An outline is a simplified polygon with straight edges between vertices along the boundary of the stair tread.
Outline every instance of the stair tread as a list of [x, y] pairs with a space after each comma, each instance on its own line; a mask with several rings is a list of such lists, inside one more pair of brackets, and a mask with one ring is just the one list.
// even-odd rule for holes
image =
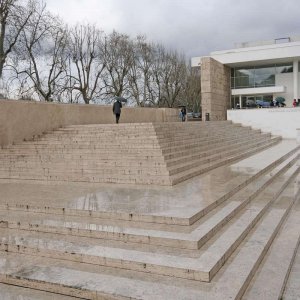
[[[266, 300], [281, 299], [285, 287], [285, 283], [290, 270], [293, 259], [300, 242], [300, 203], [298, 200], [298, 205], [291, 212], [286, 222], [275, 239], [259, 269], [242, 299], [246, 300], [255, 299], [262, 297]], [[268, 283], [268, 289], [266, 289], [266, 283]], [[286, 299], [292, 299], [287, 297], [286, 297]]]

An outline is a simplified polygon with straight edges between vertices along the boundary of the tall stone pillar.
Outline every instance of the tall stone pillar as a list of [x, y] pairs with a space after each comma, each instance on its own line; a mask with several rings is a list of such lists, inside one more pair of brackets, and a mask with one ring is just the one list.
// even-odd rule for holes
[[230, 99], [231, 95], [230, 84], [230, 68], [215, 60], [210, 57], [203, 57], [201, 61], [201, 76], [202, 116], [202, 120], [205, 121], [206, 119], [206, 115], [209, 114], [209, 119], [213, 121], [223, 120], [227, 120], [227, 111], [230, 107]]
[[293, 61], [293, 78], [294, 94], [294, 99], [298, 99], [299, 98], [299, 94], [298, 79], [299, 70], [298, 69], [298, 62], [299, 64], [298, 60], [294, 60], [296, 61]]

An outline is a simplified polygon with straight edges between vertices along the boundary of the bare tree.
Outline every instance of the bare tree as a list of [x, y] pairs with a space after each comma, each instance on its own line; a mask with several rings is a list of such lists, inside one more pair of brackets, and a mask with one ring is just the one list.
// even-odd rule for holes
[[152, 97], [155, 98], [158, 106], [175, 107], [180, 101], [180, 93], [183, 89], [185, 85], [186, 81], [186, 65], [184, 56], [172, 51], [168, 51], [161, 45], [157, 45], [155, 53], [155, 61], [153, 69], [153, 79], [155, 83], [155, 88], [152, 88], [151, 91]]
[[180, 96], [181, 100], [181, 104], [185, 105], [189, 108], [188, 109], [195, 112], [199, 112], [201, 109], [201, 84], [200, 71], [200, 67], [193, 67], [189, 66], [187, 69], [187, 73], [188, 73], [185, 86], [182, 91]]
[[105, 60], [107, 76], [105, 79], [106, 91], [108, 97], [117, 96], [128, 96], [129, 94], [128, 87], [129, 89], [128, 76], [129, 71], [133, 64], [134, 60], [134, 48], [133, 43], [127, 35], [117, 33], [115, 30], [113, 33], [107, 36], [105, 46]]
[[0, 0], [0, 78], [2, 78], [4, 66], [9, 54], [11, 53], [19, 40], [21, 33], [27, 24], [33, 12], [34, 2], [32, 1], [10, 0]]
[[128, 74], [128, 80], [130, 97], [132, 97], [137, 105], [139, 106], [154, 105], [150, 92], [153, 86], [152, 79], [152, 69], [154, 62], [154, 52], [153, 45], [147, 42], [145, 36], [138, 36], [135, 42], [134, 47], [134, 59]]
[[104, 93], [105, 86], [103, 82], [104, 71], [105, 69], [104, 52], [104, 36], [102, 31], [98, 30], [95, 26], [89, 25], [78, 25], [72, 29], [70, 33], [70, 44], [69, 53], [72, 59], [74, 66], [70, 67], [68, 76], [70, 81], [69, 87], [72, 93], [77, 91], [75, 96], [77, 102], [82, 98], [85, 104], [89, 104], [90, 102], [101, 98]]
[[14, 67], [16, 78], [19, 81], [20, 95], [37, 94], [40, 100], [49, 101], [61, 101], [61, 94], [66, 82], [66, 73], [65, 75], [67, 57], [66, 53], [67, 39], [66, 30], [60, 20], [49, 13], [46, 9], [45, 3], [40, 5], [36, 4], [35, 9], [30, 18], [26, 27], [21, 31], [20, 44], [16, 52]]

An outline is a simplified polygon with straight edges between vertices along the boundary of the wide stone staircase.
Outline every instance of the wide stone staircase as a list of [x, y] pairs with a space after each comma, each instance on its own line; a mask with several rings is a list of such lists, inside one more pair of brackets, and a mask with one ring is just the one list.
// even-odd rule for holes
[[[202, 174], [172, 187], [97, 185], [88, 193], [78, 192], [78, 198], [64, 196], [68, 189], [79, 190], [81, 183], [70, 185], [51, 183], [44, 184], [24, 181], [18, 186], [9, 181], [0, 182], [1, 197], [0, 206], [0, 283], [0, 298], [11, 299], [17, 295], [29, 295], [21, 287], [30, 288], [30, 299], [145, 299], [149, 300], [254, 299], [290, 299], [291, 291], [287, 288], [296, 280], [289, 276], [295, 257], [299, 257], [300, 217], [299, 145], [292, 141], [278, 141], [271, 138], [260, 146], [268, 148], [249, 157], [250, 151], [257, 152], [246, 143], [259, 138], [258, 133], [231, 124], [223, 123], [224, 130], [214, 136], [210, 131], [215, 124], [194, 127], [203, 133], [194, 144], [195, 148], [187, 152], [188, 159], [175, 164], [185, 175], [189, 169], [192, 174]], [[190, 139], [195, 140], [197, 136], [187, 136], [183, 125], [171, 124], [167, 126], [153, 125], [153, 134], [157, 139], [160, 151], [169, 156], [165, 162], [171, 173], [173, 160], [177, 159], [179, 153], [191, 148]], [[44, 141], [52, 137], [54, 146], [62, 137], [73, 136], [80, 130], [80, 138], [85, 141], [82, 127], [70, 127], [38, 139], [36, 154], [42, 149], [44, 154], [49, 149], [41, 147]], [[214, 168], [212, 160], [204, 174], [198, 159], [198, 147], [210, 147], [211, 151], [205, 158], [214, 157], [218, 162]], [[231, 142], [227, 142], [230, 150], [240, 149], [226, 161], [222, 154], [231, 152], [224, 146], [226, 141], [219, 143], [231, 128]], [[174, 137], [167, 138], [170, 129], [184, 133], [176, 141], [176, 152], [172, 148]], [[9, 148], [17, 153], [20, 148], [29, 152], [31, 142]], [[244, 133], [246, 137], [244, 149], [238, 146]], [[100, 127], [89, 126], [96, 136]], [[197, 161], [188, 169], [183, 168], [193, 160]], [[124, 141], [124, 147], [113, 152], [114, 155], [128, 145]], [[150, 158], [156, 154], [148, 150], [147, 154]], [[210, 140], [205, 143], [204, 132]], [[145, 138], [145, 149], [150, 146]], [[300, 288], [292, 291], [297, 296]], [[90, 158], [91, 152], [83, 154]], [[277, 143], [269, 148], [271, 142]], [[179, 177], [180, 172], [173, 174]]]
[[160, 123], [97, 125], [80, 125], [67, 127], [35, 137], [33, 141], [27, 141], [10, 146], [0, 151], [0, 179], [12, 179], [54, 181], [133, 184], [174, 185], [218, 167], [246, 157], [274, 145], [280, 141], [280, 137], [274, 137], [269, 134], [263, 134], [258, 130], [253, 130], [249, 127], [244, 127], [227, 122], [194, 122], [190, 123]]
[[285, 140], [228, 122], [210, 122], [204, 123], [187, 123], [96, 125], [70, 126], [0, 150], [0, 255], [0, 299], [10, 300], [23, 299], [34, 300], [119, 299], [159, 300], [300, 299], [299, 273], [300, 257], [300, 147], [295, 141]]

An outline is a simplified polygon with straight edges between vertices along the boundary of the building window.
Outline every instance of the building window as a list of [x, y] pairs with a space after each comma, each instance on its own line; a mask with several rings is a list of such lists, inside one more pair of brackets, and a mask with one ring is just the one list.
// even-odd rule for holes
[[278, 64], [263, 66], [236, 68], [232, 69], [231, 75], [232, 73], [231, 82], [232, 88], [236, 89], [241, 88], [249, 88], [262, 87], [275, 86], [275, 74], [288, 73], [293, 72], [293, 65], [289, 63], [290, 64]]
[[293, 71], [293, 65], [292, 63], [290, 64], [277, 64], [276, 67], [276, 74], [285, 73], [292, 73]]

